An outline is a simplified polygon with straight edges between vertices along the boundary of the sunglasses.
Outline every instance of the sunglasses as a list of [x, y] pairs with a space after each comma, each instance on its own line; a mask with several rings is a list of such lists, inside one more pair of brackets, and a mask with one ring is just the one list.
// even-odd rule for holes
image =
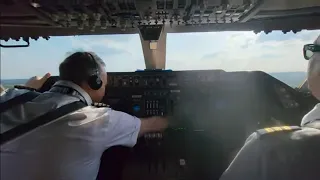
[[304, 45], [303, 51], [304, 57], [307, 61], [308, 60], [313, 56], [315, 52], [320, 52], [320, 45], [312, 44], [306, 44], [308, 45]]

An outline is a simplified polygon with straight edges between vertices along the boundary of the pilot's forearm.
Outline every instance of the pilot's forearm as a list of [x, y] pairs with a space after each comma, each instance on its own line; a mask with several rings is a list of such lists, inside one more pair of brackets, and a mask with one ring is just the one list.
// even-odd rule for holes
[[168, 124], [167, 119], [162, 117], [158, 117], [154, 116], [156, 117], [142, 118], [140, 118], [141, 122], [140, 130], [139, 132], [139, 136], [141, 136], [145, 134], [146, 133], [150, 132], [163, 131], [166, 127], [167, 129]]

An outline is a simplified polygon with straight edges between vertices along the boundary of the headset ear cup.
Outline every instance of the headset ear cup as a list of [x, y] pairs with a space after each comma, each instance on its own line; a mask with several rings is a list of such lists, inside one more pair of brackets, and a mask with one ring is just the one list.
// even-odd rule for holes
[[88, 83], [91, 89], [92, 88], [93, 90], [97, 90], [101, 88], [102, 84], [102, 80], [97, 75], [93, 75], [89, 77], [88, 82]]

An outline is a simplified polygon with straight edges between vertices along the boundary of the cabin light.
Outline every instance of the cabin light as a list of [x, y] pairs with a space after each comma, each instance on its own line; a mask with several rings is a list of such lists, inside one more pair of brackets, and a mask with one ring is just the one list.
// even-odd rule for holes
[[37, 8], [41, 7], [39, 3], [33, 3], [35, 2], [31, 3], [32, 6], [36, 8]]
[[150, 49], [152, 50], [156, 50], [157, 48], [157, 41], [150, 41], [149, 46]]

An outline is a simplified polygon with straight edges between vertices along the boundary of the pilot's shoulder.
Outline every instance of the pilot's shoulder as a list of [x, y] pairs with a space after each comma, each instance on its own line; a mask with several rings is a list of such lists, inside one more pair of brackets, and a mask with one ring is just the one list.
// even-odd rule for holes
[[292, 132], [297, 130], [301, 130], [301, 127], [297, 126], [279, 126], [277, 127], [269, 127], [257, 130], [256, 133], [257, 137], [259, 138], [272, 135], [277, 134]]

